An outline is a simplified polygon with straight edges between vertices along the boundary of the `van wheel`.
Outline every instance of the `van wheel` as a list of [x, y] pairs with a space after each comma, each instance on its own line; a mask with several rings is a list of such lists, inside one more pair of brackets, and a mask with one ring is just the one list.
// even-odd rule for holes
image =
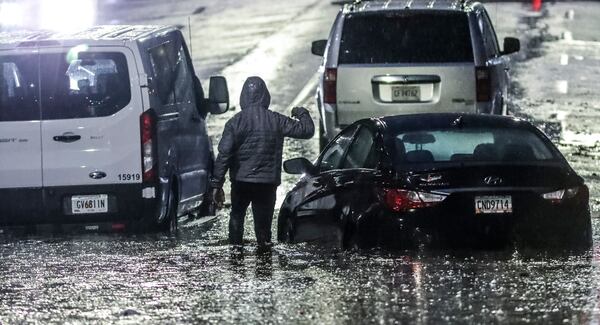
[[209, 189], [204, 195], [204, 199], [200, 207], [198, 208], [198, 212], [197, 216], [200, 217], [212, 216], [216, 216], [216, 212], [215, 205], [213, 202], [212, 197], [209, 192], [212, 191]]
[[178, 218], [177, 214], [178, 208], [176, 192], [171, 189], [169, 196], [167, 208], [167, 215], [163, 223], [159, 226], [161, 231], [166, 232], [170, 234], [176, 234], [178, 230]]

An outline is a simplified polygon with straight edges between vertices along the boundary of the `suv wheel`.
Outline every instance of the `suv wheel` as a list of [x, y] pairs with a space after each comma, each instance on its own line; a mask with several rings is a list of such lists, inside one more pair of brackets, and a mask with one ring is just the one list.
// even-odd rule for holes
[[324, 127], [322, 121], [320, 121], [319, 124], [319, 152], [323, 151], [327, 144], [328, 144], [328, 140], [325, 136]]

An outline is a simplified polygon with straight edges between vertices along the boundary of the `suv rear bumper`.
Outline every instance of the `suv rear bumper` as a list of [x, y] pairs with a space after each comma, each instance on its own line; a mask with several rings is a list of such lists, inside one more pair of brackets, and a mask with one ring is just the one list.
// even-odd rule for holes
[[[37, 224], [72, 224], [139, 220], [144, 215], [156, 211], [156, 199], [143, 199], [142, 194], [142, 184], [115, 184], [111, 185], [79, 186], [36, 188], [0, 189], [0, 226], [15, 226]], [[86, 214], [79, 214], [75, 215], [70, 212], [70, 198], [75, 195], [96, 195], [99, 194], [107, 194], [109, 207], [107, 213]]]

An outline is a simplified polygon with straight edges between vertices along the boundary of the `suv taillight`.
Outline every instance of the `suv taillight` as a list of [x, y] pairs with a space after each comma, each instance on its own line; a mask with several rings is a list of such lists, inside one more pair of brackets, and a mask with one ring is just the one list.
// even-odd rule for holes
[[440, 203], [446, 199], [447, 195], [423, 192], [409, 191], [410, 190], [385, 188], [381, 190], [382, 195], [381, 196], [383, 203], [390, 209], [395, 212], [401, 212], [434, 206]]
[[489, 68], [485, 67], [476, 67], [476, 96], [477, 102], [487, 102], [491, 100], [491, 74]]
[[156, 169], [155, 130], [155, 117], [152, 111], [150, 110], [145, 112], [141, 115], [140, 122], [141, 135], [142, 155], [143, 181], [146, 182], [151, 182], [156, 180], [157, 174]]
[[337, 89], [336, 91], [337, 83], [337, 68], [326, 68], [325, 71], [323, 81], [323, 99], [325, 103], [330, 104], [336, 104], [337, 100]]

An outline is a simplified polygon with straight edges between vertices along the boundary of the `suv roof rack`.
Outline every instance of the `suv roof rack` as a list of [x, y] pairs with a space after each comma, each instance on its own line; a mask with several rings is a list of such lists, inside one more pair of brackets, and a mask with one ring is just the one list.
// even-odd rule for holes
[[359, 5], [371, 2], [378, 2], [385, 3], [385, 7], [393, 3], [399, 3], [404, 2], [406, 3], [402, 6], [406, 9], [411, 9], [412, 5], [416, 3], [422, 4], [425, 8], [433, 8], [437, 4], [446, 3], [448, 7], [456, 9], [464, 10], [468, 8], [468, 6], [472, 4], [472, 0], [349, 0], [345, 1], [334, 1], [335, 3], [340, 4], [345, 4], [347, 10], [352, 11], [350, 12], [357, 10]]

